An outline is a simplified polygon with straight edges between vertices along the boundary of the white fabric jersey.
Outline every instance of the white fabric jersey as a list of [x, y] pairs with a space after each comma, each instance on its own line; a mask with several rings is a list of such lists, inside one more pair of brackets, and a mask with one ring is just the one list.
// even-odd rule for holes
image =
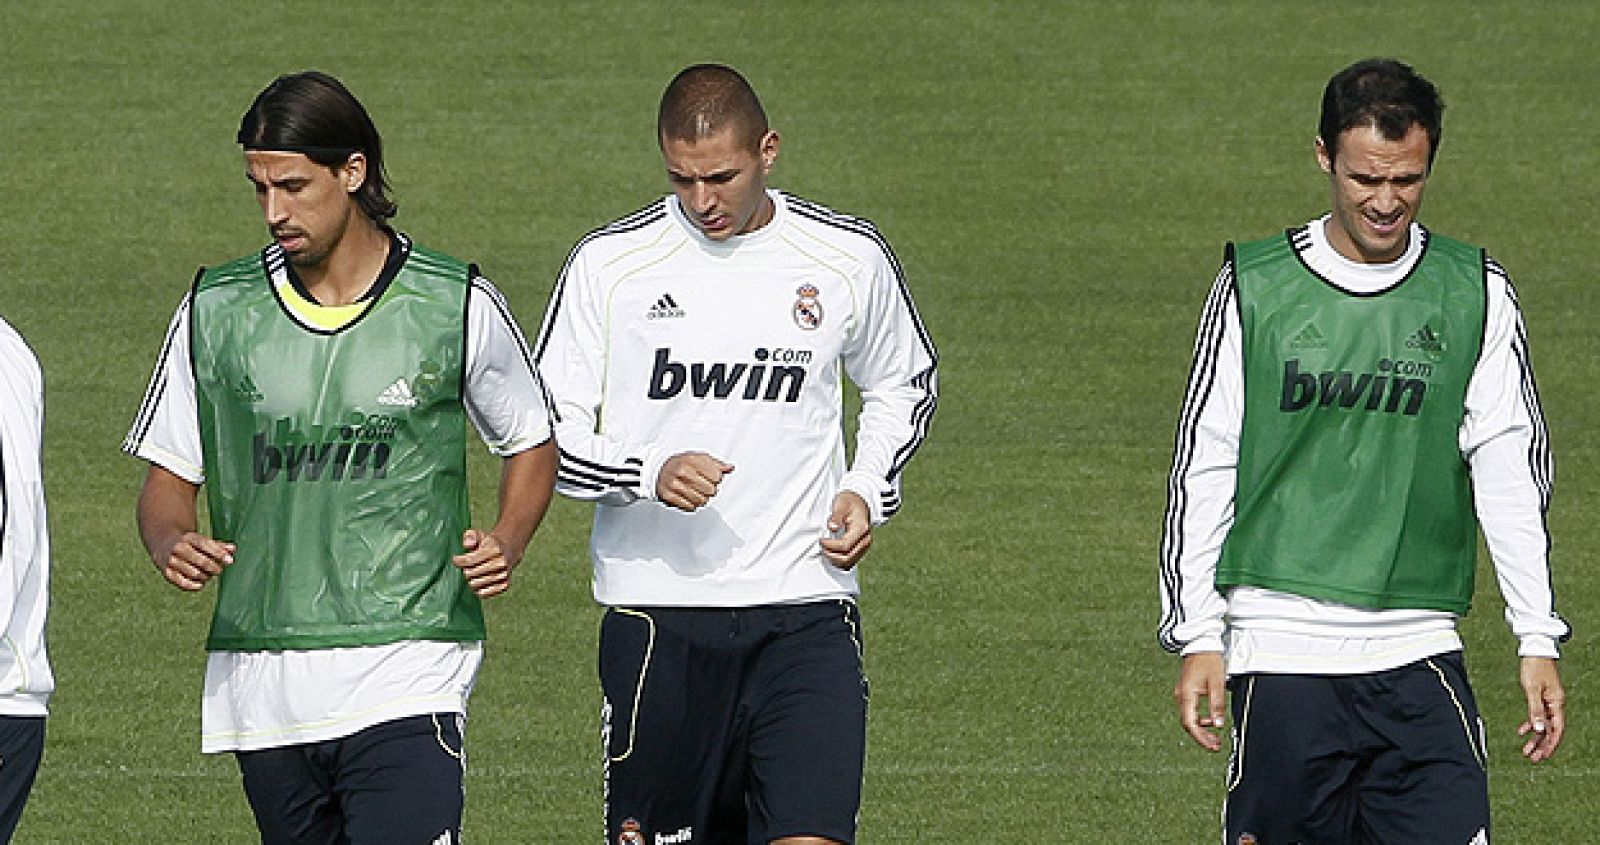
[[208, 653], [202, 702], [202, 752], [207, 753], [254, 750], [337, 739], [392, 720], [431, 713], [464, 713], [482, 660], [482, 643], [409, 640], [382, 645], [312, 650], [256, 651], [215, 651]]
[[50, 567], [50, 552], [41, 464], [43, 409], [43, 380], [38, 360], [19, 334], [5, 321], [0, 319], [0, 483], [0, 567], [0, 708], [0, 716], [44, 716], [55, 682], [47, 657], [45, 638]]
[[[1222, 597], [1214, 587], [1215, 567], [1232, 522], [1235, 478], [1243, 413], [1243, 361], [1234, 268], [1227, 263], [1217, 277], [1203, 315], [1177, 439], [1162, 546], [1162, 645], [1181, 652], [1226, 651], [1228, 673], [1265, 672], [1347, 674], [1381, 671], [1461, 647], [1453, 613], [1407, 609], [1372, 610], [1255, 587], [1237, 587]], [[1547, 558], [1549, 539], [1544, 520], [1553, 477], [1547, 434], [1534, 382], [1522, 319], [1511, 283], [1502, 267], [1487, 261], [1487, 310], [1482, 349], [1468, 385], [1458, 446], [1471, 471], [1476, 513], [1492, 556], [1509, 623], [1522, 655], [1554, 657], [1568, 626], [1555, 612]], [[1291, 233], [1294, 246], [1307, 267], [1332, 285], [1355, 294], [1378, 293], [1402, 282], [1423, 254], [1429, 234], [1413, 223], [1406, 253], [1394, 263], [1377, 265], [1350, 262], [1330, 246], [1324, 232], [1327, 216]]]
[[[327, 649], [246, 652], [214, 651], [208, 657], [202, 712], [202, 750], [207, 753], [267, 748], [339, 738], [393, 719], [436, 712], [463, 712], [481, 660], [481, 644], [473, 642], [404, 641], [385, 645]], [[487, 279], [475, 277], [468, 295], [466, 370], [463, 402], [469, 419], [494, 454], [505, 458], [541, 444], [550, 438], [549, 412], [528, 346], [501, 293]], [[141, 410], [123, 446], [124, 451], [154, 463], [197, 485], [205, 482], [190, 347], [190, 301], [186, 295], [173, 318]], [[397, 242], [408, 249], [404, 236], [396, 234]]]
[[[774, 218], [757, 231], [718, 242], [705, 237], [670, 196], [581, 240], [569, 259], [548, 308], [536, 356], [554, 401], [561, 458], [557, 490], [569, 496], [598, 502], [591, 540], [595, 598], [603, 604], [731, 607], [810, 601], [857, 594], [856, 575], [829, 564], [819, 546], [836, 494], [853, 490], [868, 503], [874, 523], [881, 523], [900, 507], [900, 473], [923, 439], [936, 403], [936, 357], [891, 251], [873, 225], [773, 190]], [[691, 515], [656, 501], [656, 479], [664, 462], [677, 453], [702, 451], [735, 466], [711, 501]], [[853, 466], [846, 472], [841, 402], [844, 376], [860, 388], [862, 400]]]

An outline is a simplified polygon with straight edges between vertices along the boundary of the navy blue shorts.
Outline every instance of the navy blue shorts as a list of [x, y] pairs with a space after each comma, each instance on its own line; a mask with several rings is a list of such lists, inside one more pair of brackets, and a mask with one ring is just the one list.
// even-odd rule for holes
[[1234, 738], [1224, 816], [1226, 845], [1278, 845], [1282, 843], [1488, 843], [1489, 823], [1485, 737], [1459, 651], [1382, 672], [1352, 675], [1249, 674], [1229, 679]]
[[336, 740], [236, 753], [246, 792], [264, 845], [459, 845], [464, 773], [463, 718], [458, 714], [444, 713], [396, 719]]
[[45, 738], [45, 717], [0, 716], [0, 843], [9, 842], [18, 824], [42, 758]]
[[859, 614], [853, 602], [834, 600], [800, 605], [744, 608], [610, 608], [601, 625], [599, 669], [605, 699], [602, 717], [605, 752], [607, 842], [616, 845], [762, 843], [788, 836], [820, 836], [848, 844], [854, 841], [864, 762], [868, 689], [863, 671]]

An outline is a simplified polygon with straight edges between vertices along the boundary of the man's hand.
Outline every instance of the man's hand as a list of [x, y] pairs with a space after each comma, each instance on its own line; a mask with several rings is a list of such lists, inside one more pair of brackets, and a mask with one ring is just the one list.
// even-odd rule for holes
[[840, 569], [850, 570], [866, 555], [871, 543], [871, 530], [870, 511], [866, 502], [857, 493], [845, 491], [836, 495], [827, 525], [828, 535], [819, 541], [828, 560]]
[[1222, 654], [1218, 652], [1197, 652], [1185, 656], [1174, 694], [1182, 727], [1197, 744], [1211, 752], [1220, 751], [1222, 743], [1219, 734], [1225, 723], [1224, 712], [1226, 697], [1226, 674]]
[[705, 505], [718, 491], [719, 486], [725, 476], [733, 471], [734, 467], [708, 454], [700, 452], [689, 452], [676, 455], [666, 461], [661, 468], [656, 485], [657, 499], [670, 506], [688, 512], [692, 512]]
[[162, 555], [153, 556], [153, 561], [166, 580], [184, 591], [198, 591], [212, 578], [220, 574], [225, 568], [233, 563], [234, 544], [219, 541], [192, 531], [179, 534]]
[[510, 587], [512, 571], [520, 560], [521, 553], [510, 553], [494, 534], [474, 529], [468, 529], [463, 533], [462, 544], [465, 553], [452, 557], [452, 564], [462, 571], [470, 588], [481, 598], [490, 598], [506, 591]]
[[140, 537], [153, 563], [167, 581], [185, 591], [197, 591], [234, 562], [235, 545], [200, 534], [196, 529], [196, 498], [199, 486], [152, 462], [148, 469], [139, 500], [137, 514]]
[[1548, 759], [1555, 753], [1563, 737], [1565, 724], [1564, 706], [1565, 697], [1556, 660], [1552, 658], [1525, 657], [1520, 660], [1519, 680], [1526, 696], [1528, 719], [1518, 727], [1518, 736], [1528, 737], [1521, 750], [1522, 755], [1535, 763]]

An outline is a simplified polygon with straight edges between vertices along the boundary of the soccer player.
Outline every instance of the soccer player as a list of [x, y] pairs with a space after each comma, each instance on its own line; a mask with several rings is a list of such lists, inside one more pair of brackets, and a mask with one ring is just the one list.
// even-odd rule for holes
[[[416, 244], [387, 224], [397, 209], [387, 195], [379, 133], [363, 107], [340, 82], [319, 72], [281, 76], [260, 93], [242, 119], [237, 141], [273, 242], [255, 254], [200, 272], [172, 321], [148, 393], [123, 449], [151, 462], [137, 510], [142, 540], [165, 579], [187, 592], [218, 581], [202, 707], [202, 751], [235, 753], [263, 843], [458, 843], [462, 813], [464, 713], [481, 660], [484, 628], [480, 599], [505, 591], [552, 494], [556, 460], [544, 395], [523, 338], [499, 292], [473, 266]], [[465, 454], [468, 420], [503, 462], [498, 520], [489, 531], [469, 527]], [[196, 529], [196, 495], [207, 488], [211, 531]]]
[[[598, 503], [591, 540], [595, 598], [607, 608], [600, 635], [608, 838], [613, 843], [853, 842], [864, 759], [867, 701], [854, 568], [868, 549], [874, 528], [899, 509], [901, 473], [924, 437], [936, 402], [936, 357], [888, 244], [870, 223], [766, 187], [780, 147], [754, 91], [739, 73], [723, 65], [696, 65], [679, 73], [659, 104], [658, 136], [672, 195], [584, 237], [570, 255], [547, 311], [536, 357], [556, 405], [560, 492]], [[863, 403], [853, 462], [847, 472], [842, 427], [842, 379], [858, 385]]]
[[1224, 816], [1225, 842], [1488, 842], [1489, 832], [1485, 736], [1467, 679], [1456, 624], [1471, 602], [1479, 525], [1485, 534], [1521, 657], [1520, 681], [1526, 696], [1523, 755], [1537, 763], [1556, 753], [1566, 724], [1556, 657], [1569, 628], [1554, 611], [1545, 517], [1551, 486], [1551, 459], [1521, 315], [1507, 272], [1483, 251], [1430, 231], [1415, 221], [1441, 137], [1442, 102], [1435, 87], [1400, 61], [1359, 61], [1332, 77], [1324, 94], [1315, 152], [1330, 185], [1331, 213], [1263, 241], [1229, 245], [1202, 318], [1176, 442], [1162, 548], [1162, 644], [1184, 656], [1175, 695], [1181, 726], [1204, 749], [1219, 751], [1224, 697], [1231, 693], [1232, 743]]
[[43, 382], [38, 360], [19, 334], [0, 318], [0, 523], [0, 562], [5, 576], [0, 581], [0, 633], [7, 646], [0, 649], [0, 842], [9, 842], [16, 828], [42, 758], [48, 700], [55, 686], [45, 642], [50, 555], [41, 467], [43, 404]]

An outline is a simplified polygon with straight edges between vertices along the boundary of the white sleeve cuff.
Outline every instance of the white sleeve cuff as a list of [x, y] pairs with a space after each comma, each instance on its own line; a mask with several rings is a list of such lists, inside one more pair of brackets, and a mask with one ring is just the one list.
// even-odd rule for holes
[[129, 454], [161, 467], [188, 482], [197, 486], [202, 485], [205, 479], [203, 468], [182, 457], [146, 441], [133, 450], [126, 450]]
[[1520, 638], [1518, 653], [1519, 657], [1559, 658], [1559, 651], [1556, 639], [1550, 636], [1540, 635], [1527, 635]]
[[850, 491], [861, 497], [868, 506], [871, 524], [876, 527], [887, 521], [889, 514], [886, 510], [885, 504], [894, 496], [893, 487], [886, 481], [870, 473], [863, 471], [853, 470], [846, 473], [840, 484], [840, 492]]
[[1196, 638], [1183, 646], [1181, 652], [1183, 656], [1199, 653], [1213, 652], [1220, 653], [1224, 652], [1222, 637], [1215, 635], [1209, 635]]
[[657, 490], [659, 475], [666, 461], [674, 456], [654, 447], [646, 447], [642, 450], [639, 487], [636, 492], [639, 499], [654, 501], [658, 499]]

